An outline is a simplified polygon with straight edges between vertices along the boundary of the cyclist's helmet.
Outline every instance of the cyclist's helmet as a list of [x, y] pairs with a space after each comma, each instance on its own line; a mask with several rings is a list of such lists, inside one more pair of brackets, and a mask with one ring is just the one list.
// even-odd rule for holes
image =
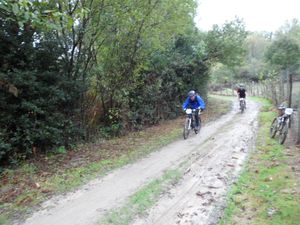
[[190, 92], [189, 90], [188, 96], [191, 97], [195, 96], [196, 94], [197, 93], [193, 90], [191, 90]]

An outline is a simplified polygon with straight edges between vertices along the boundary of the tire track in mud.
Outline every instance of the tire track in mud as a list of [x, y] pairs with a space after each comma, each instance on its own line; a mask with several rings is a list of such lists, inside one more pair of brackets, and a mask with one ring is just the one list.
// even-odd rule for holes
[[[242, 116], [238, 111], [236, 104], [231, 112], [217, 120], [209, 123], [202, 128], [199, 135], [193, 135], [186, 140], [180, 140], [168, 145], [133, 164], [125, 166], [112, 172], [106, 176], [95, 180], [85, 185], [76, 191], [63, 195], [55, 197], [46, 202], [42, 205], [41, 210], [36, 212], [24, 222], [17, 221], [13, 224], [38, 225], [89, 225], [96, 224], [106, 212], [120, 206], [134, 193], [149, 182], [162, 176], [165, 170], [176, 168], [183, 162], [189, 158], [191, 162], [191, 172], [187, 173], [181, 183], [184, 184], [184, 180], [190, 177], [196, 181], [200, 179], [200, 183], [193, 186], [198, 186], [203, 184], [196, 171], [200, 171], [197, 166], [206, 165], [213, 158], [214, 153], [221, 152], [217, 150], [216, 146], [210, 146], [214, 141], [210, 138], [217, 138], [221, 140], [225, 137], [223, 133], [240, 120], [244, 121], [248, 116], [252, 121], [257, 107], [254, 103], [249, 103], [249, 107], [252, 111], [248, 110]], [[221, 141], [216, 145], [221, 149], [224, 142]], [[143, 224], [147, 223], [148, 219], [143, 219]], [[201, 172], [201, 176], [205, 176], [205, 172]], [[224, 152], [224, 157], [228, 153]], [[196, 157], [199, 160], [195, 161]]]
[[190, 164], [188, 171], [178, 185], [170, 190], [167, 195], [163, 196], [149, 212], [148, 218], [140, 218], [135, 221], [134, 225], [149, 224], [161, 225], [176, 224], [195, 224], [200, 225], [215, 224], [219, 219], [222, 214], [222, 211], [226, 202], [226, 194], [242, 168], [245, 161], [250, 151], [254, 146], [256, 136], [258, 107], [255, 103], [249, 102], [248, 107], [251, 111], [247, 110], [248, 115], [244, 114], [237, 114], [233, 122], [228, 124], [201, 146], [199, 150], [194, 153], [195, 158]]

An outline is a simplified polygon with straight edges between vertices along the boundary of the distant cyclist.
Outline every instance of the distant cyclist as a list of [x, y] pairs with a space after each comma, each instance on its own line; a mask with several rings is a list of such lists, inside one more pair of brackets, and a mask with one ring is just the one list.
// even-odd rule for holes
[[[236, 91], [237, 91], [238, 99], [240, 100], [242, 98], [246, 99], [246, 90], [244, 85], [243, 84], [239, 84]], [[246, 100], [245, 102], [245, 108], [246, 106]]]
[[201, 97], [193, 90], [191, 90], [188, 94], [188, 96], [184, 103], [183, 103], [182, 107], [185, 112], [188, 108], [196, 110], [195, 115], [196, 115], [195, 117], [196, 129], [200, 130], [199, 129], [199, 111], [203, 111], [206, 107], [205, 103]]

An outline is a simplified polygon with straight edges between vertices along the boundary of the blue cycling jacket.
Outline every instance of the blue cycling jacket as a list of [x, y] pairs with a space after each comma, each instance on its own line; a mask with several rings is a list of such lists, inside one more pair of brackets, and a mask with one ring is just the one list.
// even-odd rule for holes
[[205, 103], [202, 98], [198, 95], [196, 95], [196, 97], [193, 102], [190, 98], [190, 97], [187, 98], [185, 102], [184, 102], [182, 106], [183, 110], [186, 110], [188, 108], [195, 109], [202, 108], [200, 109], [205, 109]]

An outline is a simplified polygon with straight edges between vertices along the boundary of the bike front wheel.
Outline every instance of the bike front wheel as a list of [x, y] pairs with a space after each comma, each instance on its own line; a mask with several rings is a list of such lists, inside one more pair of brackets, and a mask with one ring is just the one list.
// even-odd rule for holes
[[277, 132], [277, 118], [274, 118], [274, 119], [270, 127], [270, 137], [273, 138], [274, 138]]
[[241, 109], [241, 113], [244, 113], [244, 106], [242, 106]]
[[285, 141], [288, 133], [288, 123], [284, 123], [284, 124], [280, 130], [279, 137], [279, 142], [280, 144], [284, 144]]
[[187, 139], [189, 135], [190, 130], [190, 126], [191, 120], [188, 118], [186, 118], [183, 131], [183, 135], [184, 139]]
[[243, 101], [240, 102], [240, 107], [241, 113], [244, 113], [245, 107], [245, 102]]

